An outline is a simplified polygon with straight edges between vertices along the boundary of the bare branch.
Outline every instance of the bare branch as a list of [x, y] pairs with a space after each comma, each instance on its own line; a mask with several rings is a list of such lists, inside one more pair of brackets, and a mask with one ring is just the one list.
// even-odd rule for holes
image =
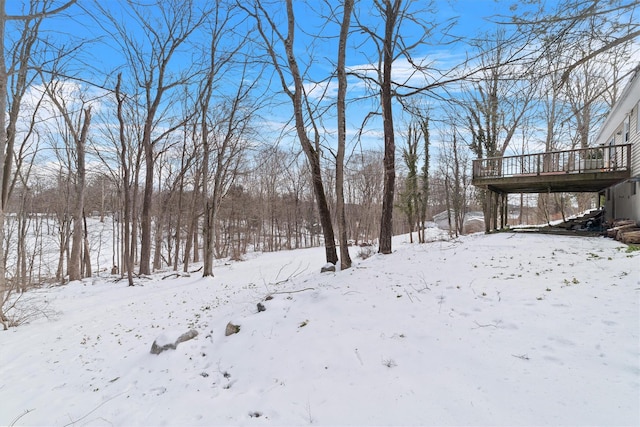
[[[75, 4], [78, 0], [71, 0], [56, 9], [50, 10], [44, 10], [39, 13], [24, 15], [5, 15], [3, 19], [10, 20], [27, 20], [38, 19], [52, 16], [61, 12], [67, 9], [71, 6]], [[4, 10], [0, 10], [0, 19], [2, 19], [2, 14], [4, 14]]]

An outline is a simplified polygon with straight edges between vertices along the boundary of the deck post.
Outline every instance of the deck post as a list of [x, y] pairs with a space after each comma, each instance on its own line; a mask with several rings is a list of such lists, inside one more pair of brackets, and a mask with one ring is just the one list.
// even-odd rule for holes
[[500, 194], [501, 198], [501, 208], [500, 212], [501, 216], [501, 229], [507, 228], [508, 224], [508, 194], [506, 193], [502, 193]]
[[492, 207], [491, 211], [492, 227], [493, 231], [498, 230], [498, 206], [499, 202], [498, 198], [499, 194], [496, 192], [492, 192]]

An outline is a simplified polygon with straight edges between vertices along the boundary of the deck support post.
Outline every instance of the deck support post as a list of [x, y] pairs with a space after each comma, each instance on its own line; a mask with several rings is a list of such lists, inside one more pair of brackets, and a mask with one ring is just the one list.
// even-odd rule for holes
[[507, 228], [508, 224], [508, 194], [506, 193], [502, 193], [500, 194], [501, 198], [501, 229]]
[[491, 195], [492, 201], [491, 211], [492, 227], [493, 231], [498, 230], [498, 215], [499, 197], [499, 193], [495, 192], [492, 191]]

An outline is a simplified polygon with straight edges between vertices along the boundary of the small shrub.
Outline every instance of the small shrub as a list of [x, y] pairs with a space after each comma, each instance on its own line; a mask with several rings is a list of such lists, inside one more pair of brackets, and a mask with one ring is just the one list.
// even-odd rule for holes
[[374, 255], [375, 251], [374, 247], [370, 246], [364, 246], [359, 249], [357, 256], [362, 259], [364, 260]]

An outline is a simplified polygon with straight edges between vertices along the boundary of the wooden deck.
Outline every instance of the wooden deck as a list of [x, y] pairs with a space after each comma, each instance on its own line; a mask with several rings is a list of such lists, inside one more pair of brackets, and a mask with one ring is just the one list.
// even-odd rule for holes
[[500, 194], [521, 193], [574, 192], [599, 192], [630, 177], [631, 170], [631, 144], [579, 149], [513, 156], [478, 159], [473, 161], [473, 172], [472, 185], [488, 189]]

